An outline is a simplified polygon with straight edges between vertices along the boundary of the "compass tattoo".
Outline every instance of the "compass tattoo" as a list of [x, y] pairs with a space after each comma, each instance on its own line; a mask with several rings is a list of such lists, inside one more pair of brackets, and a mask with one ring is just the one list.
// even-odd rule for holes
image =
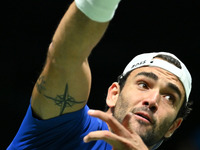
[[[64, 91], [64, 93], [56, 96], [57, 97], [53, 97], [43, 94], [43, 96], [50, 100], [54, 101], [56, 103], [54, 104], [60, 107], [60, 114], [58, 115], [62, 115], [66, 107], [72, 107], [76, 104], [80, 104], [86, 102], [84, 101], [76, 101], [73, 97], [69, 95], [68, 88], [68, 84], [66, 84]], [[40, 77], [37, 84], [36, 85], [38, 91], [41, 95], [41, 91], [43, 90], [46, 90], [45, 85], [46, 82], [44, 81], [44, 77]]]

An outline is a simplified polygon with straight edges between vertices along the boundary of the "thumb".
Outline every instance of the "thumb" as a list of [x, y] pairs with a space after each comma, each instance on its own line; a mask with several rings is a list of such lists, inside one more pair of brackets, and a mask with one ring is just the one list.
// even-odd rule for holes
[[122, 123], [123, 126], [132, 134], [134, 131], [133, 132], [130, 126], [130, 121], [133, 115], [134, 114], [130, 112], [127, 114], [126, 115], [123, 120]]

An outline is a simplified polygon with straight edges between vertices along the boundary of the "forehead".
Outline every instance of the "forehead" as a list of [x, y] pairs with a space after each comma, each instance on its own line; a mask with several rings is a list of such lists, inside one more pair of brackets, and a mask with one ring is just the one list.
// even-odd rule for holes
[[[183, 85], [179, 79], [178, 78], [178, 77], [168, 71], [158, 67], [141, 67], [136, 69], [131, 72], [130, 77], [132, 76], [133, 77], [140, 77], [137, 75], [141, 75], [140, 74], [145, 72], [148, 73], [152, 73], [156, 75], [156, 76], [157, 77], [149, 76], [149, 78], [153, 79], [154, 77], [154, 81], [156, 77], [157, 78], [158, 81], [169, 85], [169, 84], [173, 84], [177, 86], [181, 93], [182, 97], [184, 97], [185, 93], [185, 91]], [[148, 76], [148, 75], [146, 76], [147, 78]]]
[[158, 78], [159, 79], [172, 81], [170, 82], [176, 82], [182, 84], [178, 78], [178, 77], [173, 74], [170, 72], [161, 68], [157, 67], [150, 67], [152, 66], [148, 67], [148, 66], [146, 67], [141, 67], [136, 69], [131, 72], [132, 77], [133, 76], [137, 76], [136, 75], [142, 72], [149, 72], [149, 73], [151, 72], [155, 74]]

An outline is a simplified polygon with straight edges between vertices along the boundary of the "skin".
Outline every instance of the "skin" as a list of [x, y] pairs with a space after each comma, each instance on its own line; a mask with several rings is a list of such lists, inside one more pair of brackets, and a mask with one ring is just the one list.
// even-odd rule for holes
[[[106, 114], [112, 116], [113, 115], [112, 119], [120, 122], [123, 127], [126, 123], [125, 128], [129, 133], [135, 140], [135, 135], [139, 135], [136, 141], [140, 141], [137, 145], [144, 146], [139, 148], [129, 145], [130, 149], [146, 149], [147, 147], [150, 149], [158, 142], [164, 137], [169, 138], [180, 125], [183, 119], [181, 118], [175, 119], [180, 108], [183, 103], [185, 94], [184, 89], [181, 83], [177, 77], [169, 72], [160, 68], [154, 67], [143, 67], [135, 70], [128, 77], [124, 87], [121, 92], [118, 83], [113, 83], [108, 90], [107, 103], [110, 108], [107, 113], [101, 116], [98, 115], [93, 112], [91, 113], [96, 115], [95, 116], [107, 121], [109, 127], [111, 131], [117, 135], [122, 136], [119, 130], [125, 132], [124, 130], [116, 128], [120, 125], [118, 123], [114, 128], [110, 122], [105, 119]], [[119, 139], [112, 137], [111, 139], [107, 137], [110, 136], [107, 132], [105, 136], [100, 139], [110, 140], [112, 142]], [[138, 113], [144, 113], [151, 118], [151, 122], [137, 114]], [[144, 72], [156, 74], [157, 79], [152, 77], [140, 74]], [[96, 135], [90, 135], [85, 137], [85, 141], [93, 140], [93, 136], [97, 139]], [[169, 83], [174, 85], [178, 88], [179, 92], [178, 92], [169, 86]], [[122, 144], [117, 144], [115, 149], [118, 149]], [[139, 140], [141, 136], [142, 142]], [[134, 136], [131, 135], [134, 133]], [[126, 137], [126, 133], [124, 136]]]
[[[158, 68], [147, 67], [134, 70], [128, 78], [123, 90], [121, 92], [118, 83], [113, 83], [108, 90], [107, 105], [110, 107], [107, 113], [100, 111], [88, 111], [89, 115], [100, 118], [108, 124], [110, 131], [97, 131], [89, 133], [84, 139], [85, 142], [89, 142], [95, 140], [103, 140], [112, 145], [113, 149], [140, 150], [145, 150], [152, 147], [153, 144], [163, 137], [169, 138], [180, 125], [182, 121], [182, 117], [174, 121], [174, 120], [183, 101], [183, 97], [173, 105], [170, 105], [166, 99], [166, 83], [171, 82], [178, 86], [181, 92], [181, 96], [185, 94], [181, 83], [176, 77], [168, 72]], [[100, 40], [104, 34], [108, 26], [109, 22], [99, 23], [91, 20], [80, 11], [73, 2], [63, 17], [52, 39], [52, 41], [49, 47], [45, 65], [37, 81], [33, 90], [31, 104], [33, 112], [37, 118], [44, 120], [56, 117], [68, 113], [77, 111], [84, 107], [87, 102], [89, 96], [91, 85], [91, 74], [88, 62], [88, 58], [92, 50]], [[135, 84], [136, 78], [134, 78], [137, 72], [146, 71], [155, 73], [160, 79], [153, 83], [153, 88], [144, 89], [144, 84]], [[155, 123], [151, 124], [145, 119], [133, 113], [140, 108], [145, 108], [143, 107], [150, 109], [146, 113], [152, 117]], [[152, 141], [143, 138], [152, 130], [156, 133]]]
[[91, 74], [89, 65], [88, 61], [88, 57], [93, 49], [102, 37], [107, 29], [109, 22], [101, 23], [95, 22], [90, 19], [86, 16], [76, 7], [75, 2], [73, 2], [68, 9], [61, 20], [52, 39], [52, 41], [49, 47], [45, 65], [36, 83], [32, 93], [32, 97], [31, 104], [33, 111], [37, 117], [44, 120], [56, 117], [60, 115], [68, 113], [77, 111], [84, 107], [87, 102], [89, 96], [91, 85]]

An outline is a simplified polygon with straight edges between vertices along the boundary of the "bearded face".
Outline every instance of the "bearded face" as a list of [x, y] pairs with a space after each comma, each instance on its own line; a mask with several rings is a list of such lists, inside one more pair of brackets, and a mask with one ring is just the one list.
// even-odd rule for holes
[[[123, 95], [120, 94], [120, 96], [116, 105], [116, 107], [114, 110], [114, 116], [118, 121], [122, 122], [123, 120], [123, 119], [127, 113], [131, 112], [134, 114], [130, 121], [130, 125], [133, 130], [137, 132], [136, 133], [140, 135], [144, 142], [147, 146], [151, 146], [158, 142], [163, 138], [165, 134], [172, 124], [174, 120], [170, 120], [166, 118], [162, 123], [158, 124], [158, 122], [156, 118], [150, 110], [146, 107], [136, 107], [128, 111], [129, 110], [127, 105], [128, 104], [124, 102]], [[149, 116], [151, 118], [151, 122], [149, 118]]]
[[120, 122], [122, 122], [126, 114], [133, 113], [132, 117], [129, 122], [131, 130], [133, 130], [140, 135], [146, 145], [150, 147], [154, 145], [164, 138], [170, 137], [177, 128], [178, 128], [182, 121], [182, 118], [176, 119], [176, 117], [184, 99], [184, 89], [181, 83], [176, 76], [162, 69], [155, 67], [143, 67], [135, 70], [130, 74], [123, 88], [119, 93], [115, 104], [113, 107], [113, 114], [116, 119]]

